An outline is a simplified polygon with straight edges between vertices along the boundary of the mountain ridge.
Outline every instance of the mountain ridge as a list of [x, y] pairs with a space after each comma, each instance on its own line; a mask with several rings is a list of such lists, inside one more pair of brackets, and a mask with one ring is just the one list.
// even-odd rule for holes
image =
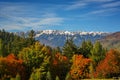
[[82, 41], [87, 40], [91, 40], [92, 42], [96, 42], [95, 41], [100, 39], [109, 34], [111, 33], [103, 32], [89, 32], [81, 31], [77, 32], [79, 31], [75, 32], [66, 31], [52, 30], [40, 30], [42, 31], [37, 31], [35, 37], [35, 39], [46, 45], [54, 47], [59, 47], [57, 46], [62, 47], [67, 39], [68, 38], [73, 38], [73, 40], [78, 47], [82, 42]]

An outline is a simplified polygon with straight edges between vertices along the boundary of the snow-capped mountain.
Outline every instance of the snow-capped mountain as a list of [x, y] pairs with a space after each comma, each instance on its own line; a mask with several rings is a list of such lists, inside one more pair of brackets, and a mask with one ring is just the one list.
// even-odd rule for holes
[[54, 47], [58, 47], [56, 46], [62, 47], [64, 44], [67, 38], [73, 38], [73, 39], [75, 43], [75, 44], [79, 46], [83, 40], [91, 40], [92, 42], [96, 42], [95, 41], [100, 39], [109, 34], [110, 33], [100, 32], [73, 32], [65, 31], [51, 30], [43, 30], [41, 31], [37, 31], [36, 34], [35, 39], [46, 45], [48, 45]]

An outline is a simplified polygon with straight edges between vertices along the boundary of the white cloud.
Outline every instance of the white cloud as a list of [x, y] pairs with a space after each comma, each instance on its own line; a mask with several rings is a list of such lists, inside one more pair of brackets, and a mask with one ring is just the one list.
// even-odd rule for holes
[[40, 3], [34, 3], [36, 4], [32, 3], [34, 4], [28, 3], [18, 3], [20, 2], [16, 3], [18, 2], [12, 3], [8, 2], [10, 3], [6, 2], [0, 2], [0, 16], [4, 17], [3, 16], [3, 15], [7, 15], [14, 16], [25, 17], [23, 16], [28, 17], [40, 17], [44, 15], [44, 17], [47, 16], [45, 17], [50, 16], [55, 16], [54, 12], [54, 8], [56, 9], [58, 7], [53, 7], [51, 5], [47, 4], [46, 6]]
[[118, 8], [101, 8], [103, 9], [98, 9], [90, 11], [86, 13], [79, 15], [76, 16], [77, 19], [86, 20], [90, 20], [97, 19], [101, 17], [102, 18], [103, 17], [104, 18], [110, 16], [112, 16], [118, 14], [117, 12], [120, 11]]
[[50, 17], [48, 18], [53, 17], [57, 16], [57, 14], [55, 13], [44, 12], [42, 16], [43, 17]]
[[67, 10], [72, 10], [77, 9], [83, 7], [87, 5], [88, 4], [80, 1], [75, 3], [71, 5], [70, 5], [66, 8], [64, 9]]
[[88, 14], [100, 14], [105, 13], [109, 13], [119, 10], [116, 8], [111, 8], [107, 9], [102, 9], [93, 11]]
[[40, 25], [58, 25], [62, 23], [65, 19], [66, 18], [59, 17], [56, 13], [53, 8], [55, 8], [56, 10], [57, 6], [55, 7], [49, 7], [44, 5], [44, 6], [40, 4], [41, 6], [41, 7], [37, 4], [38, 5], [31, 6], [30, 4], [22, 3], [1, 3], [0, 1], [0, 17], [4, 19], [0, 21], [1, 26], [0, 27], [1, 28], [3, 28], [7, 30], [21, 30], [25, 29], [24, 30], [29, 28], [30, 29], [35, 29], [37, 27], [44, 27]]
[[46, 18], [48, 17], [40, 18], [32, 18], [28, 17], [30, 18], [20, 17], [11, 17], [13, 16], [9, 17], [11, 21], [7, 21], [3, 23], [1, 21], [0, 23], [1, 23], [3, 27], [2, 28], [9, 30], [13, 30], [11, 29], [16, 30], [18, 30], [29, 29], [27, 28], [31, 29], [35, 29], [36, 27], [40, 27], [39, 28], [44, 26], [40, 26], [42, 25], [48, 25], [49, 28], [49, 25], [57, 25], [61, 24], [64, 20], [65, 19], [60, 17], [56, 17]]
[[10, 24], [5, 24], [0, 27], [0, 29], [3, 29], [11, 31], [13, 30], [17, 30], [22, 31], [23, 29], [23, 27], [17, 24], [12, 23]]
[[59, 24], [63, 22], [64, 18], [56, 17], [52, 17], [54, 18], [45, 18], [40, 21], [40, 24]]
[[65, 7], [65, 10], [70, 10], [79, 9], [85, 7], [86, 7], [90, 4], [95, 3], [102, 3], [114, 1], [115, 0], [82, 0], [74, 2], [73, 3], [68, 5], [66, 9]]
[[109, 3], [102, 5], [103, 8], [107, 8], [116, 7], [120, 6], [120, 1], [116, 2]]
[[52, 25], [61, 24], [64, 20], [64, 18], [58, 17], [52, 17], [48, 18], [50, 17], [38, 18], [25, 18], [21, 17], [17, 17], [13, 19], [15, 20], [13, 21], [16, 21], [16, 23], [24, 26], [37, 26], [42, 25], [46, 24], [44, 25], [49, 24], [54, 24]]
[[115, 0], [83, 0], [86, 2], [110, 2]]
[[[81, 13], [77, 15], [74, 15], [75, 18], [79, 18], [86, 19], [87, 17], [87, 20], [89, 16], [89, 19], [92, 15], [92, 17], [94, 16], [98, 17], [102, 16], [106, 17], [104, 16], [111, 16], [117, 14], [118, 11], [120, 11], [120, 9], [117, 7], [120, 6], [120, 1], [110, 0], [82, 0], [75, 2], [71, 5], [70, 5], [66, 8], [69, 10], [73, 10], [77, 9], [80, 10], [80, 9], [84, 11], [81, 11], [81, 12], [85, 11], [83, 12], [85, 13]], [[81, 9], [83, 8], [87, 8], [85, 9]], [[85, 5], [82, 5], [83, 3]], [[86, 10], [87, 9], [88, 9], [88, 11]], [[80, 3], [81, 5], [79, 5]], [[93, 19], [95, 18], [93, 18], [91, 18]], [[92, 5], [94, 6], [91, 6]]]

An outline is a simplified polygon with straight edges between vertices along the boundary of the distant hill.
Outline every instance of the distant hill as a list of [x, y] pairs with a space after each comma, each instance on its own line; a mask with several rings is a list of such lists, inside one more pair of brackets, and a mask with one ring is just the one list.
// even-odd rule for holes
[[118, 32], [116, 32], [106, 36], [102, 39], [100, 41], [103, 46], [109, 48], [107, 49], [114, 48], [120, 50], [120, 31]]

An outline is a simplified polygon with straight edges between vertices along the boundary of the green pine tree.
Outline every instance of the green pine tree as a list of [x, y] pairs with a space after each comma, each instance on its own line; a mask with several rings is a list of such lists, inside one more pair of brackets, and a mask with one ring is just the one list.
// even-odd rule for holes
[[63, 50], [63, 55], [64, 55], [68, 57], [70, 60], [72, 58], [73, 54], [77, 54], [77, 47], [74, 43], [73, 39], [71, 38], [72, 39], [67, 39], [65, 45], [63, 47], [62, 52]]
[[91, 54], [91, 50], [93, 47], [93, 45], [91, 41], [89, 40], [87, 41], [83, 41], [80, 47], [79, 48], [79, 53], [83, 55], [84, 57], [88, 58]]

